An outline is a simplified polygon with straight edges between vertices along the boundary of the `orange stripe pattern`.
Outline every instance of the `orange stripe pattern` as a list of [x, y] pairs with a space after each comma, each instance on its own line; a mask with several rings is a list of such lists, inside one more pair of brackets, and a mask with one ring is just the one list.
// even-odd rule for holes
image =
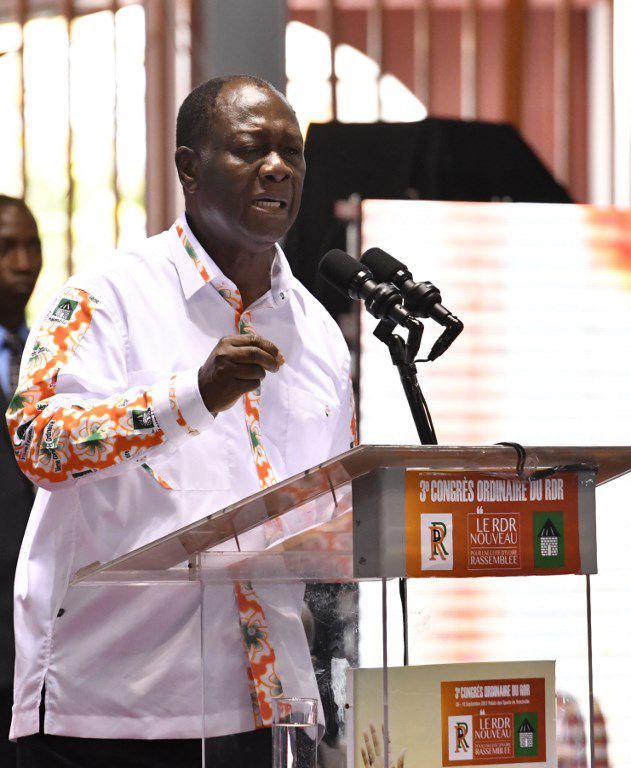
[[350, 428], [352, 440], [350, 447], [355, 447], [359, 445], [359, 441], [357, 425], [355, 402], [352, 378], [349, 375], [349, 381], [351, 409], [351, 419]]
[[175, 414], [177, 424], [186, 430], [190, 436], [194, 436], [199, 435], [199, 431], [192, 427], [190, 427], [184, 418], [178, 404], [177, 398], [176, 381], [176, 374], [173, 374], [170, 380], [168, 394], [170, 410]]
[[[272, 725], [272, 712], [271, 699], [283, 695], [282, 684], [275, 670], [276, 655], [269, 638], [269, 627], [264, 610], [250, 582], [235, 582], [234, 589], [247, 662], [247, 673], [252, 704], [255, 729]], [[260, 416], [260, 389], [244, 394], [244, 406], [247, 428], [256, 470], [261, 488], [266, 488], [278, 481], [268, 459], [261, 439]], [[206, 269], [186, 235], [182, 226], [178, 221], [176, 229], [186, 252], [190, 256], [203, 280], [210, 283], [235, 311], [235, 327], [238, 334], [254, 334], [250, 313], [245, 311], [240, 293], [236, 288], [219, 280], [211, 281]], [[282, 535], [282, 524], [275, 519], [264, 524], [268, 543]]]
[[199, 258], [195, 250], [184, 233], [184, 229], [178, 220], [175, 225], [178, 234], [188, 256], [190, 257], [205, 283], [211, 282], [209, 276], [202, 261]]
[[170, 491], [174, 490], [172, 486], [148, 464], [142, 463], [142, 468], [160, 485], [165, 489]]
[[255, 728], [259, 728], [272, 725], [272, 699], [283, 695], [283, 688], [275, 669], [276, 656], [269, 635], [269, 629], [263, 609], [250, 582], [236, 582], [234, 587], [237, 605], [241, 621], [242, 636], [248, 660], [248, 676], [250, 684], [250, 694], [252, 698]]
[[[244, 394], [244, 405], [246, 417], [246, 423], [256, 470], [261, 488], [267, 488], [278, 481], [269, 461], [262, 442], [260, 422], [260, 387]], [[235, 323], [238, 333], [254, 335], [254, 331], [251, 324], [251, 316], [249, 312], [244, 312], [239, 295], [240, 306], [235, 317]], [[272, 523], [276, 521], [268, 521]]]

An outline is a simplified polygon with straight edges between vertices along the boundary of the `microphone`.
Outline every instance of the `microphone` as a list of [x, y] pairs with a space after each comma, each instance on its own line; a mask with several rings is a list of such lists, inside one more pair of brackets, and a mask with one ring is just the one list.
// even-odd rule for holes
[[387, 320], [397, 325], [408, 326], [409, 321], [414, 319], [409, 311], [402, 306], [402, 295], [391, 282], [376, 282], [371, 271], [359, 261], [340, 249], [334, 249], [327, 252], [320, 262], [319, 267], [319, 272], [325, 280], [343, 294], [353, 299], [364, 299], [367, 311], [380, 320]]
[[430, 282], [416, 283], [407, 267], [389, 254], [378, 248], [371, 248], [362, 255], [361, 262], [369, 268], [377, 281], [391, 282], [400, 289], [403, 296], [405, 306], [413, 315], [424, 318], [431, 318], [444, 327], [453, 327], [462, 326], [462, 322], [441, 304], [442, 298], [439, 290]]
[[403, 296], [404, 306], [416, 317], [431, 318], [444, 327], [444, 331], [434, 344], [428, 355], [428, 360], [433, 361], [445, 352], [464, 328], [463, 323], [441, 304], [442, 298], [438, 289], [430, 282], [417, 283], [413, 281], [412, 275], [406, 266], [384, 251], [378, 248], [371, 248], [362, 255], [361, 262], [368, 267], [378, 281], [389, 281], [399, 288]]

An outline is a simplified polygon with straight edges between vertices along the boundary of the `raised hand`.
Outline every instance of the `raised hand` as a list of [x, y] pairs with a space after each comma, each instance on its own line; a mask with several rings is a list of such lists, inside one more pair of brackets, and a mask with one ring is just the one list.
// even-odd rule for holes
[[[365, 747], [361, 747], [361, 752], [364, 768], [384, 768], [384, 757], [382, 753], [382, 742], [373, 723], [370, 723], [370, 733], [364, 731], [363, 736]], [[404, 768], [404, 762], [406, 750], [403, 750], [397, 758], [396, 765], [391, 759], [390, 768]]]
[[244, 393], [257, 389], [267, 372], [276, 372], [284, 362], [284, 358], [276, 346], [270, 341], [258, 335], [243, 334], [222, 337], [199, 370], [198, 378], [200, 391], [205, 405], [210, 412], [215, 413], [229, 409]]

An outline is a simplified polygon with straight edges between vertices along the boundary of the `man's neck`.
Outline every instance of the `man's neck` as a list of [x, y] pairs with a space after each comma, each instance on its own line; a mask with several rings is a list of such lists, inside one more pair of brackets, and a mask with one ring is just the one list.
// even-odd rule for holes
[[194, 223], [191, 216], [187, 215], [188, 225], [200, 244], [227, 278], [231, 280], [237, 287], [241, 296], [244, 308], [248, 307], [269, 290], [271, 285], [271, 267], [275, 256], [276, 250], [274, 245], [265, 247], [260, 250], [250, 250], [238, 245], [221, 242], [209, 235], [204, 235]]
[[245, 309], [270, 290], [271, 284], [271, 266], [273, 258], [273, 251], [268, 254], [244, 255], [229, 255], [225, 259], [213, 252], [212, 257], [226, 277], [230, 279], [238, 288]]

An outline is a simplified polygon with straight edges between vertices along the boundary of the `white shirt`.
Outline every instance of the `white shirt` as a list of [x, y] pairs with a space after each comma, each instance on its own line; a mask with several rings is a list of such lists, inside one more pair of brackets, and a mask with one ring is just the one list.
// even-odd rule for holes
[[[73, 277], [32, 330], [25, 350], [20, 386], [7, 416], [22, 469], [40, 486], [20, 554], [15, 583], [16, 673], [12, 739], [37, 732], [40, 694], [45, 682], [45, 733], [104, 738], [196, 738], [201, 735], [200, 584], [68, 586], [77, 570], [96, 561], [106, 562], [195, 521], [260, 489], [241, 401], [215, 418], [204, 407], [197, 383], [197, 371], [221, 337], [235, 333], [235, 312], [212, 285], [227, 280], [193, 237], [182, 216], [185, 231], [211, 281], [206, 283], [173, 228], [121, 254], [97, 271]], [[351, 447], [353, 410], [348, 351], [336, 323], [293, 276], [282, 250], [278, 247], [271, 274], [271, 290], [249, 307], [253, 329], [276, 344], [287, 362], [262, 381], [260, 408], [261, 438], [276, 477], [282, 480]], [[204, 588], [206, 736], [251, 730], [254, 724], [234, 592], [229, 584]], [[266, 613], [285, 696], [318, 696], [300, 616], [303, 586], [259, 584], [256, 588]]]

